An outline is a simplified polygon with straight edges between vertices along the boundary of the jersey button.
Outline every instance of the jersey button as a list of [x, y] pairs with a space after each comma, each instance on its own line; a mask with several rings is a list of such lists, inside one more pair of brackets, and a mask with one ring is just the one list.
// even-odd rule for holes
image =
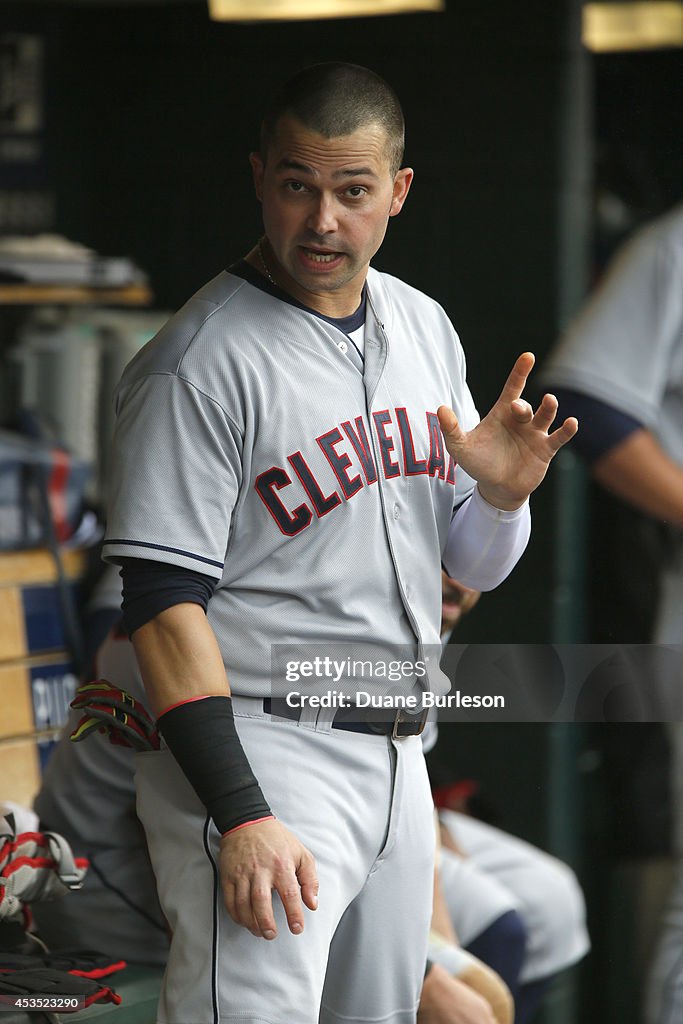
[[395, 520], [398, 520], [400, 516], [400, 510], [398, 504], [394, 504], [393, 509], [393, 516]]
[[348, 344], [344, 341], [343, 340], [338, 343], [338, 347], [340, 351], [344, 354], [347, 352], [348, 348]]

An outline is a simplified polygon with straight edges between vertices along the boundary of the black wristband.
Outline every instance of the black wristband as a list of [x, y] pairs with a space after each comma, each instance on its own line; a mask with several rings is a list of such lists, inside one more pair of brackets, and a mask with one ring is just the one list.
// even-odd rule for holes
[[232, 704], [229, 696], [209, 696], [198, 700], [191, 700], [171, 708], [158, 718], [158, 728], [185, 775], [209, 813], [219, 831], [223, 834], [241, 825], [273, 816], [250, 766], [235, 728]]

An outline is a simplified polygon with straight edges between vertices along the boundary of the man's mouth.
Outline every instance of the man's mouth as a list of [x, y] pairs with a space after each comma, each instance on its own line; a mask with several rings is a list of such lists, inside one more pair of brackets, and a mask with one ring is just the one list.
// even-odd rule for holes
[[308, 248], [302, 245], [301, 251], [307, 260], [320, 265], [330, 264], [340, 259], [343, 255], [343, 253], [336, 251], [321, 250]]

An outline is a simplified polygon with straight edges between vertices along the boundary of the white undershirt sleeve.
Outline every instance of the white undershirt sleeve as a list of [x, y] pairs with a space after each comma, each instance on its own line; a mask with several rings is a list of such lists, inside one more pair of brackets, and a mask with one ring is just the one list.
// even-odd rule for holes
[[494, 589], [507, 577], [523, 553], [529, 540], [531, 527], [530, 509], [528, 499], [519, 509], [510, 512], [497, 509], [486, 501], [476, 487], [472, 494], [457, 511], [451, 523], [442, 558], [444, 567], [449, 575], [464, 586], [477, 590], [486, 591]]

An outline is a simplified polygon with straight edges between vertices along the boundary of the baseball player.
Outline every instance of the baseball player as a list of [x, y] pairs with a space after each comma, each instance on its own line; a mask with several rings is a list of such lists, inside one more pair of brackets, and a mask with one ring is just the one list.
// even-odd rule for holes
[[[158, 1016], [165, 1024], [238, 1020], [243, 1024], [328, 1024], [349, 1019], [406, 1024], [415, 1018], [426, 958], [433, 854], [432, 806], [419, 736], [425, 715], [392, 708], [384, 719], [368, 722], [335, 708], [281, 702], [272, 716], [271, 657], [283, 643], [300, 652], [369, 643], [375, 651], [405, 652], [413, 681], [442, 693], [447, 685], [429, 648], [439, 649], [439, 562], [472, 589], [490, 589], [508, 575], [529, 535], [528, 496], [543, 478], [552, 455], [576, 432], [574, 419], [551, 432], [557, 402], [546, 395], [535, 413], [521, 397], [534, 357], [519, 356], [492, 411], [480, 422], [466, 383], [463, 350], [443, 310], [423, 294], [369, 266], [388, 225], [406, 201], [414, 172], [402, 166], [403, 118], [395, 94], [372, 71], [334, 63], [305, 69], [283, 86], [264, 119], [260, 151], [251, 157], [256, 193], [262, 205], [265, 234], [245, 259], [201, 289], [128, 366], [119, 386], [105, 558], [122, 565], [123, 613], [165, 749], [137, 755], [137, 792], [162, 908], [173, 935]], [[330, 687], [328, 678], [308, 679], [326, 661], [309, 659], [296, 689], [311, 699]]]
[[[464, 948], [495, 969], [514, 997], [516, 1024], [531, 1021], [555, 974], [579, 961], [591, 947], [586, 927], [584, 898], [574, 873], [566, 864], [522, 840], [446, 804], [439, 805], [441, 846], [438, 860], [439, 878], [445, 919], [457, 935]], [[467, 614], [479, 599], [479, 593], [462, 587], [442, 571], [442, 641], [445, 645], [463, 614]], [[430, 935], [429, 959], [451, 969], [462, 952], [443, 942], [440, 935]], [[438, 739], [437, 721], [428, 721], [421, 736], [425, 754], [432, 750]]]
[[[37, 931], [50, 949], [93, 948], [120, 960], [155, 967], [164, 967], [168, 952], [168, 928], [158, 901], [144, 831], [136, 815], [132, 748], [108, 742], [99, 735], [77, 743], [69, 740], [84, 712], [72, 711], [67, 726], [49, 760], [34, 805], [43, 830], [58, 823], [77, 854], [88, 858], [90, 867], [80, 891], [56, 905], [40, 905], [35, 908], [34, 917]], [[145, 696], [131, 643], [118, 625], [114, 627], [95, 655], [94, 674], [126, 687], [128, 693], [144, 702]]]
[[[515, 1020], [520, 1024], [531, 1020], [553, 977], [560, 971], [578, 962], [589, 949], [583, 896], [573, 871], [562, 862], [519, 838], [462, 813], [444, 809], [439, 812], [443, 843], [440, 862], [440, 878], [449, 916], [463, 946], [495, 968], [507, 982], [515, 999]], [[515, 964], [515, 945], [522, 938], [522, 955]], [[511, 965], [517, 968], [517, 976], [508, 974]], [[505, 948], [506, 936], [511, 948]]]
[[[170, 937], [159, 905], [142, 827], [136, 817], [132, 750], [96, 736], [75, 744], [68, 739], [84, 712], [72, 711], [69, 723], [49, 761], [35, 805], [42, 822], [59, 823], [77, 853], [87, 856], [91, 865], [81, 890], [56, 903], [39, 904], [34, 907], [35, 926], [49, 948], [95, 948], [118, 960], [160, 968], [166, 964]], [[448, 971], [441, 966], [442, 948], [424, 979], [420, 999], [419, 1020], [432, 1024], [507, 1024], [511, 1018], [506, 1001], [506, 987], [486, 966], [461, 950], [450, 949]], [[96, 654], [95, 671], [115, 685], [125, 679], [134, 698], [144, 700], [144, 692], [130, 640], [115, 626]]]
[[[683, 391], [683, 203], [679, 205], [638, 232], [617, 254], [602, 282], [554, 350], [544, 370], [544, 379], [558, 388], [563, 406], [582, 415], [585, 423], [580, 449], [599, 483], [640, 510], [668, 525], [668, 551], [662, 563], [659, 600], [653, 638], [655, 644], [683, 644], [683, 421], [681, 398]], [[676, 850], [679, 860], [678, 879], [666, 917], [665, 928], [652, 974], [647, 1009], [648, 1024], [673, 1024], [683, 1018], [683, 818], [679, 814]], [[663, 716], [678, 717], [680, 678], [665, 678], [661, 665], [658, 677], [648, 681], [658, 688]], [[675, 789], [680, 793], [683, 777], [683, 728], [678, 722], [670, 725], [673, 750]]]

